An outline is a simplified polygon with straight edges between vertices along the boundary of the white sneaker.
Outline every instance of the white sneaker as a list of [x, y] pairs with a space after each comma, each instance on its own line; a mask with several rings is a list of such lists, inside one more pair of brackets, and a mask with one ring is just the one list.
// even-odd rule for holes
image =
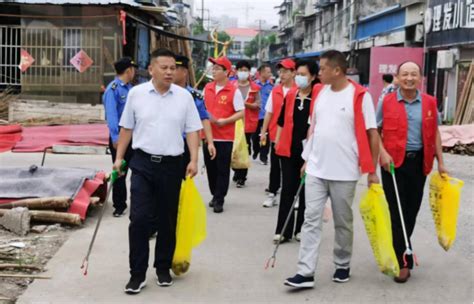
[[280, 234], [275, 234], [273, 239], [273, 243], [276, 244], [278, 243], [280, 241], [280, 243], [281, 244], [285, 243], [289, 241], [287, 238], [283, 237], [281, 238], [281, 242], [280, 239], [281, 234], [280, 236]]
[[301, 233], [297, 233], [295, 236], [296, 241], [300, 242], [301, 240]]
[[263, 203], [263, 207], [270, 208], [277, 205], [276, 195], [272, 193], [268, 193], [267, 197]]

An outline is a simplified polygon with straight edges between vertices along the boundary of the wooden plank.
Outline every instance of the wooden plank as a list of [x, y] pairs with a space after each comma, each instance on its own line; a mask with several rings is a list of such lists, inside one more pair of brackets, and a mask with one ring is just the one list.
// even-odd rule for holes
[[471, 81], [471, 84], [467, 99], [466, 107], [461, 124], [470, 124], [474, 122], [474, 81]]
[[86, 154], [101, 155], [105, 155], [106, 153], [106, 149], [108, 148], [101, 146], [78, 146], [58, 145], [53, 145], [52, 150], [53, 153], [60, 154]]
[[474, 61], [473, 61], [470, 66], [466, 81], [463, 88], [461, 95], [458, 101], [459, 103], [456, 108], [455, 118], [454, 120], [454, 124], [462, 124], [463, 119], [469, 99], [469, 91], [471, 87], [471, 83], [473, 82], [474, 74]]
[[11, 102], [9, 108], [9, 121], [14, 122], [20, 122], [37, 119], [43, 119], [60, 118], [64, 120], [68, 120], [86, 123], [92, 120], [105, 120], [105, 112], [102, 105], [77, 104], [71, 103], [57, 103], [45, 101], [27, 100], [16, 100], [18, 101]]
[[51, 277], [49, 276], [32, 275], [28, 274], [5, 274], [1, 273], [0, 276], [0, 277], [5, 278], [23, 278], [40, 279], [51, 279]]

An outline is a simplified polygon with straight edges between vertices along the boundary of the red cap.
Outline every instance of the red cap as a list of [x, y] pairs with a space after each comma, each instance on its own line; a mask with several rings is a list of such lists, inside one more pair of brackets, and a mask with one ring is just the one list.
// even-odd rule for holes
[[230, 60], [227, 57], [223, 56], [221, 57], [216, 58], [216, 59], [211, 57], [211, 58], [208, 59], [211, 63], [222, 66], [223, 67], [227, 70], [228, 73], [231, 72], [232, 68], [232, 64]]
[[282, 67], [286, 69], [295, 70], [296, 68], [296, 64], [294, 60], [287, 58], [288, 59], [284, 59], [277, 64], [277, 68], [281, 68]]

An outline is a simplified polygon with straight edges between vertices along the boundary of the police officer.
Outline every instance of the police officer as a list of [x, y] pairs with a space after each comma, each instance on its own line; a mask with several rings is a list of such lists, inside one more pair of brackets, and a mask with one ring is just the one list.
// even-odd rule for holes
[[[131, 83], [135, 76], [137, 66], [133, 60], [129, 57], [123, 57], [114, 63], [114, 67], [116, 71], [117, 75], [113, 81], [107, 86], [103, 96], [103, 103], [105, 108], [107, 124], [109, 129], [109, 148], [111, 152], [113, 163], [116, 159], [116, 152], [119, 133], [119, 122], [123, 112], [129, 91], [132, 87]], [[126, 201], [127, 197], [126, 180], [126, 171], [124, 175], [117, 179], [113, 186], [113, 203], [114, 209], [113, 216], [118, 217], [123, 216], [127, 207]], [[133, 151], [129, 145], [126, 151], [124, 158], [128, 163], [132, 157]]]
[[173, 83], [176, 70], [175, 54], [167, 49], [159, 49], [152, 52], [149, 72], [152, 77], [151, 81], [138, 85], [131, 90], [120, 123], [121, 127], [114, 170], [119, 170], [127, 148], [133, 136], [134, 156], [129, 164], [132, 171], [131, 184], [131, 204], [129, 234], [129, 260], [131, 277], [125, 288], [125, 292], [131, 294], [139, 293], [146, 284], [146, 275], [149, 257], [149, 233], [156, 225], [158, 232], [156, 241], [154, 266], [158, 277], [157, 284], [161, 286], [170, 286], [173, 282], [170, 272], [171, 265], [176, 243], [176, 228], [179, 196], [182, 179], [184, 144], [182, 134], [186, 132], [186, 139], [190, 154], [190, 161], [187, 165], [186, 175], [193, 177], [197, 172], [199, 141], [198, 131], [203, 128], [192, 96], [187, 90]]
[[[176, 70], [174, 83], [177, 85], [187, 89], [192, 95], [202, 123], [205, 137], [205, 144], [207, 145], [207, 149], [212, 159], [214, 159], [216, 155], [216, 150], [214, 144], [209, 116], [204, 103], [204, 97], [196, 90], [189, 86], [188, 82], [189, 76], [189, 58], [181, 55], [176, 55]], [[190, 158], [189, 151], [185, 142], [185, 152], [183, 158], [185, 164], [189, 163]], [[185, 171], [183, 171], [183, 177], [185, 177]]]

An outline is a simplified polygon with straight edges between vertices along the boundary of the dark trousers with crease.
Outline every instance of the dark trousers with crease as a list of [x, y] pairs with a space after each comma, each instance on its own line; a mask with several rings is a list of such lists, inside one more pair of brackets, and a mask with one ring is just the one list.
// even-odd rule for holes
[[276, 194], [280, 188], [281, 182], [281, 165], [280, 158], [275, 152], [275, 144], [271, 143], [270, 167], [269, 180], [269, 184], [268, 189], [270, 193]]
[[[301, 181], [300, 171], [305, 161], [300, 156], [301, 153], [291, 157], [281, 157], [282, 179], [282, 188], [278, 216], [278, 220], [276, 230], [276, 234], [283, 234], [284, 238], [291, 239], [295, 235], [301, 231], [301, 228], [304, 221], [305, 203], [305, 194], [304, 185], [299, 196], [299, 205], [296, 218], [296, 227], [294, 220], [294, 215], [289, 213]], [[290, 216], [290, 220], [285, 231], [282, 231], [285, 222], [288, 216]]]
[[[234, 173], [234, 175], [233, 180], [236, 181], [247, 181], [248, 169], [233, 169]], [[253, 134], [254, 133], [245, 133], [246, 141], [247, 142], [249, 155], [251, 155], [251, 138]]]
[[136, 150], [130, 165], [132, 171], [131, 182], [131, 205], [129, 231], [129, 243], [130, 251], [129, 255], [130, 271], [131, 275], [144, 278], [148, 267], [149, 253], [149, 237], [155, 227], [159, 231], [156, 240], [154, 268], [158, 271], [168, 271], [171, 267], [176, 241], [176, 229], [179, 198], [182, 176], [182, 169], [183, 161], [181, 156], [166, 158], [160, 162], [152, 161], [151, 156], [140, 150]]
[[232, 152], [233, 142], [227, 142], [215, 141], [214, 143], [216, 150], [216, 156], [212, 161], [206, 145], [203, 146], [204, 161], [205, 161], [207, 175], [209, 188], [215, 203], [223, 205], [225, 197], [228, 191], [230, 179], [230, 171]]
[[[416, 222], [416, 218], [421, 205], [426, 177], [423, 172], [423, 151], [418, 152], [408, 152], [403, 163], [400, 167], [395, 169], [395, 173], [400, 200], [403, 212], [404, 221], [409, 242], [410, 250], [412, 247], [410, 239], [414, 230]], [[382, 169], [382, 181], [385, 194], [389, 207], [391, 219], [393, 244], [400, 268], [404, 267], [403, 255], [406, 249], [398, 206], [392, 177], [390, 173]], [[413, 269], [413, 256], [406, 256], [407, 267]]]
[[[127, 200], [127, 196], [126, 177], [128, 172], [128, 168], [123, 176], [121, 176], [114, 182], [112, 195], [113, 207], [117, 210], [124, 210], [127, 206], [126, 202]], [[125, 154], [124, 159], [127, 163], [127, 169], [130, 161], [133, 156], [133, 150], [130, 143], [127, 149]], [[109, 148], [111, 153], [112, 159], [113, 164], [116, 159], [116, 154], [117, 152], [113, 145], [111, 138], [109, 136]]]

